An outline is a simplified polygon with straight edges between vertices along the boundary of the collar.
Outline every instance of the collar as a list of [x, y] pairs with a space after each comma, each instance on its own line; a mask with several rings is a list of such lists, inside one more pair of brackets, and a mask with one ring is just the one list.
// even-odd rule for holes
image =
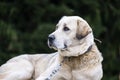
[[93, 45], [89, 46], [89, 47], [85, 53], [83, 53], [83, 54], [87, 53], [91, 50]]

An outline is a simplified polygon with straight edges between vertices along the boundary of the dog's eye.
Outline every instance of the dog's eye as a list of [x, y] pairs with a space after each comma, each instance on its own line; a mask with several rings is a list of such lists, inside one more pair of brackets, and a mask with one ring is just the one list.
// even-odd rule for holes
[[71, 30], [67, 27], [64, 27], [63, 29], [64, 31], [68, 31]]

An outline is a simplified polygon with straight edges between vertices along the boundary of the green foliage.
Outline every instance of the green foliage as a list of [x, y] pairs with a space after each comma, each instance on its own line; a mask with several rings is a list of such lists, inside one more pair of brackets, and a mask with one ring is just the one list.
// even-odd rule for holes
[[66, 0], [10, 0], [12, 1], [6, 0], [1, 0], [0, 3], [0, 64], [2, 64], [9, 59], [15, 56], [22, 54], [29, 54], [54, 52], [50, 49], [47, 46], [47, 40], [48, 34], [52, 32], [55, 28], [55, 26], [57, 22], [62, 16], [67, 15], [77, 15], [83, 17], [90, 25], [93, 29], [94, 33], [94, 36], [102, 41], [102, 44], [97, 43], [100, 50], [103, 54], [104, 59], [103, 64], [104, 72], [104, 76], [103, 80], [118, 80], [118, 74], [120, 74], [120, 43], [120, 39], [119, 35], [120, 31], [120, 10], [119, 5], [120, 1], [118, 0], [105, 0], [107, 1], [99, 0], [70, 0], [72, 1]]

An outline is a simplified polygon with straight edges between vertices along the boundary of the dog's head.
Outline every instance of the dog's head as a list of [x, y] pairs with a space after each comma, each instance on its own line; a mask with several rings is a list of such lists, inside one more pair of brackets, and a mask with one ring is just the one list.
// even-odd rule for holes
[[[77, 16], [71, 16], [67, 17], [69, 16], [65, 16], [61, 18], [61, 19], [56, 26], [56, 30], [48, 36], [48, 44], [50, 48], [53, 48], [60, 51], [68, 51], [70, 49], [71, 51], [73, 46], [74, 47], [78, 46], [78, 49], [83, 43], [92, 44], [93, 44], [93, 39], [92, 30], [91, 28], [85, 20]], [[68, 54], [67, 54], [68, 56], [70, 55]], [[86, 46], [88, 46], [87, 44]]]

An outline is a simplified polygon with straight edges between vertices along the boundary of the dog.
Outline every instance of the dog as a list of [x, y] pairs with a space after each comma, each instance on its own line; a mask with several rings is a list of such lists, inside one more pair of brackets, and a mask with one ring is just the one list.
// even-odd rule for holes
[[56, 26], [56, 30], [48, 36], [48, 45], [49, 47], [54, 49], [58, 51], [57, 52], [50, 54], [39, 54], [29, 55], [27, 54], [18, 56], [13, 58], [9, 60], [4, 64], [0, 67], [0, 80], [101, 80], [103, 75], [102, 64], [103, 58], [101, 53], [98, 49], [94, 41], [93, 31], [92, 30], [88, 23], [82, 18], [78, 16], [63, 16], [60, 20]]

